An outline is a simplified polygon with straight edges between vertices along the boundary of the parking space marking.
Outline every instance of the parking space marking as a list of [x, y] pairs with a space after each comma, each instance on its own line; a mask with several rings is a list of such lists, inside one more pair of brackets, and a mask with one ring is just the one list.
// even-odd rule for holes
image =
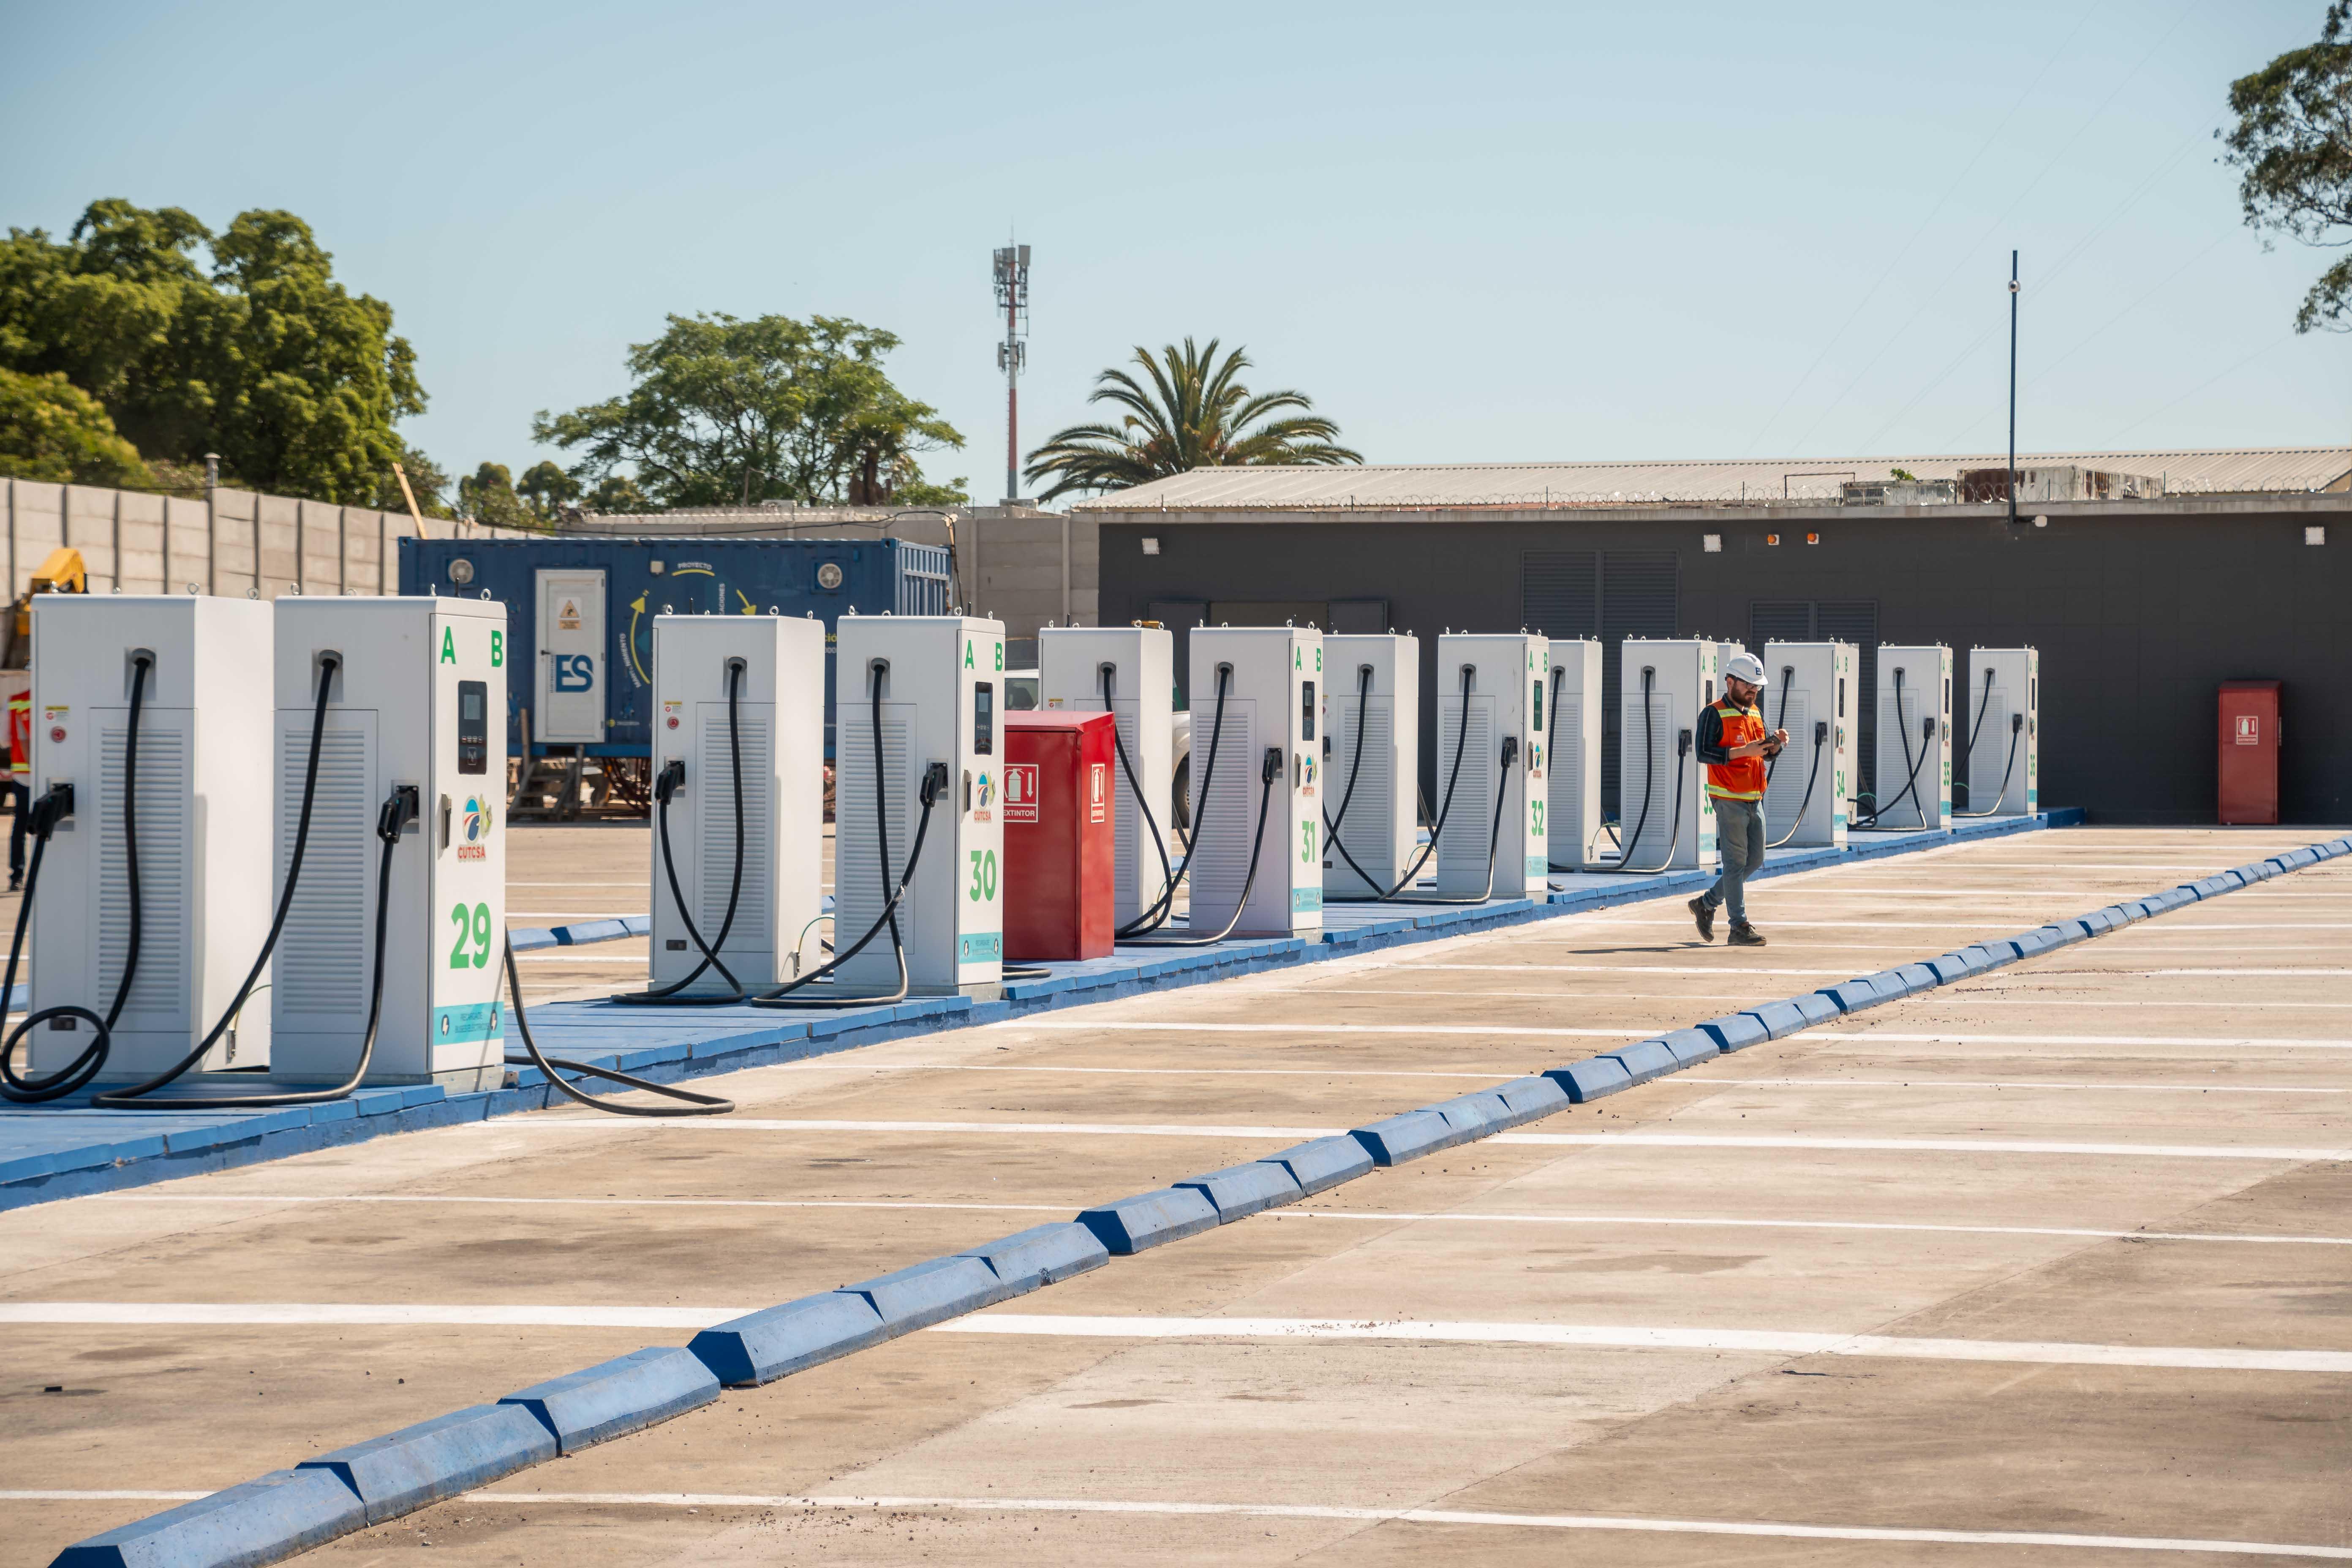
[[1122, 1019], [1024, 1019], [1004, 1021], [984, 1026], [1003, 1030], [1030, 1029], [1080, 1032], [1130, 1031], [1250, 1034], [1255, 1033], [1376, 1034], [1474, 1036], [1498, 1034], [1638, 1039], [1649, 1026], [1630, 1026], [1622, 1028], [1515, 1026], [1391, 1025], [1307, 1023], [1165, 1022]]
[[1857, 1041], [1875, 1040], [1906, 1043], [2151, 1046], [2266, 1048], [2270, 1047], [2337, 1049], [2352, 1048], [2352, 1040], [2319, 1038], [2242, 1037], [2172, 1037], [2147, 1035], [2021, 1035], [1965, 1032], [1900, 1032], [1861, 1029], [1815, 1029], [1803, 1032], [1811, 1038]]
[[92, 1195], [96, 1201], [107, 1203], [234, 1204], [284, 1205], [327, 1204], [473, 1205], [504, 1206], [572, 1206], [610, 1208], [664, 1207], [701, 1208], [934, 1210], [955, 1211], [1068, 1213], [1071, 1205], [929, 1202], [918, 1201], [690, 1199], [685, 1198], [589, 1198], [460, 1194], [269, 1194], [163, 1193], [143, 1190]]
[[1762, 1078], [1696, 1075], [1685, 1081], [1722, 1085], [1799, 1088], [1889, 1088], [1933, 1089], [2176, 1092], [2203, 1094], [2341, 1095], [2352, 1092], [2352, 1089], [2332, 1087], [2221, 1085], [2216, 1084], [2034, 1080], [1982, 1080]]
[[2077, 1227], [1944, 1225], [1915, 1222], [1869, 1222], [1799, 1219], [1762, 1219], [1712, 1216], [1568, 1215], [1467, 1212], [1412, 1213], [1391, 1211], [1286, 1208], [1265, 1211], [1272, 1219], [1294, 1217], [1366, 1221], [1520, 1224], [1611, 1226], [1812, 1230], [2044, 1237], [2110, 1240], [2352, 1246], [2352, 1237], [2242, 1234], [2127, 1231]]
[[1871, 1358], [2331, 1374], [2352, 1373], [2352, 1351], [1990, 1341], [1790, 1331], [1520, 1322], [1025, 1314], [988, 1311], [935, 1325], [926, 1331], [1064, 1337], [1171, 1339], [1381, 1340], [1747, 1352], [1778, 1356], [1832, 1355]]
[[987, 1512], [1087, 1514], [1318, 1520], [1355, 1522], [1402, 1522], [1505, 1528], [1714, 1535], [1778, 1539], [2008, 1545], [2149, 1552], [2194, 1552], [2352, 1561], [2352, 1548], [2187, 1538], [2115, 1536], [2053, 1532], [1832, 1526], [1769, 1521], [1676, 1520], [1625, 1516], [1518, 1514], [1465, 1510], [1363, 1508], [1343, 1506], [1047, 1499], [754, 1495], [708, 1493], [571, 1493], [491, 1490], [468, 1494], [487, 1501], [542, 1504], [859, 1510], [928, 1510]]
[[737, 1116], [672, 1121], [632, 1122], [593, 1115], [565, 1115], [464, 1124], [467, 1128], [500, 1132], [546, 1130], [635, 1132], [819, 1131], [1134, 1136], [1240, 1139], [1309, 1139], [1346, 1132], [1347, 1128], [1253, 1125], [937, 1121], [751, 1118]]
[[699, 1330], [761, 1309], [751, 1306], [692, 1307], [509, 1305], [434, 1305], [404, 1303], [0, 1302], [0, 1323], [50, 1326], [418, 1326], [666, 1329]]
[[1566, 1146], [1605, 1145], [1692, 1148], [1700, 1147], [1910, 1152], [1943, 1152], [2263, 1160], [2291, 1163], [2352, 1161], [2352, 1149], [2161, 1144], [2095, 1143], [2019, 1141], [1693, 1135], [1652, 1133], [1580, 1134], [1505, 1132], [1486, 1139], [1486, 1142]]

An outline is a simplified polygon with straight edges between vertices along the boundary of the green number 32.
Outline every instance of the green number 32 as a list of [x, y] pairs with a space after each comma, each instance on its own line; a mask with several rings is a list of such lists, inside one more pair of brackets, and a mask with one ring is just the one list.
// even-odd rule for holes
[[992, 900], [996, 894], [998, 879], [997, 857], [993, 851], [971, 851], [970, 855], [971, 876], [971, 882], [968, 891], [968, 899], [973, 901]]
[[457, 931], [457, 940], [449, 959], [450, 969], [484, 968], [489, 963], [491, 953], [491, 916], [487, 903], [478, 903], [470, 908], [460, 902], [453, 907], [450, 917]]

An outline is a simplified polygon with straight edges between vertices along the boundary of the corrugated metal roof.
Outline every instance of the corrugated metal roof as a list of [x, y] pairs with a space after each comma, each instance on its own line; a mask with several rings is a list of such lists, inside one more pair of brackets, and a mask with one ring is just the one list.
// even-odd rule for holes
[[[1844, 482], [1886, 480], [1896, 468], [1926, 480], [1954, 479], [1965, 469], [2004, 467], [2006, 454], [1623, 463], [1594, 462], [1207, 468], [1076, 503], [1075, 510], [1537, 506], [1612, 506], [1692, 502], [1838, 501]], [[2352, 447], [2019, 454], [2019, 466], [2065, 465], [2161, 478], [2168, 493], [2292, 493], [2346, 488], [2352, 476]]]

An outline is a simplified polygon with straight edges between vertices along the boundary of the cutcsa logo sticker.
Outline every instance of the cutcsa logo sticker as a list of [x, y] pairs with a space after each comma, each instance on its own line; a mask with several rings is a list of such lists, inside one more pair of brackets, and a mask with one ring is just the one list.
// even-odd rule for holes
[[492, 829], [492, 811], [488, 800], [479, 796], [469, 796], [464, 803], [463, 818], [457, 848], [459, 860], [478, 860], [486, 858], [486, 841]]

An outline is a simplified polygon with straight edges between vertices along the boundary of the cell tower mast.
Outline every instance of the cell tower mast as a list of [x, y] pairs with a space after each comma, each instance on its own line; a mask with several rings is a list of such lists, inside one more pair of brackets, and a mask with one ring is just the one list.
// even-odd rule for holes
[[997, 349], [998, 364], [1007, 378], [1007, 469], [1004, 494], [1006, 505], [1020, 500], [1017, 381], [1025, 364], [1025, 338], [1029, 330], [1029, 279], [1031, 247], [1023, 243], [997, 248], [992, 255], [996, 302], [1005, 314], [1005, 337]]

